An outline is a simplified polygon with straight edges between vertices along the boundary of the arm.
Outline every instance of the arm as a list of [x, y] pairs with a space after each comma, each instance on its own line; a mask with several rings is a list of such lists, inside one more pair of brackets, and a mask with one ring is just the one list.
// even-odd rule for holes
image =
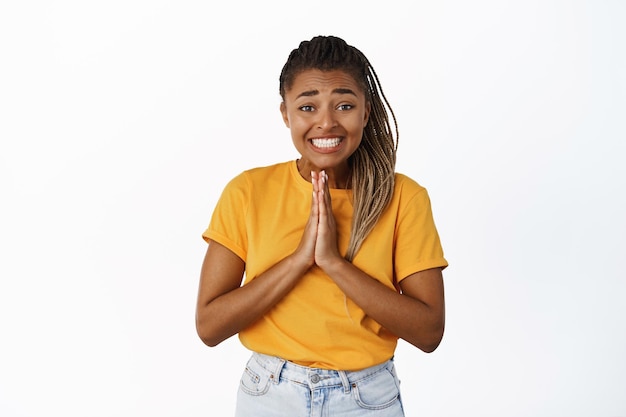
[[363, 309], [365, 313], [390, 331], [413, 345], [426, 352], [432, 352], [437, 348], [443, 336], [445, 319], [444, 289], [441, 268], [436, 268], [418, 272], [406, 277], [400, 284], [402, 290], [401, 294], [387, 287], [371, 277], [344, 259], [340, 259], [336, 263], [328, 265], [324, 269], [348, 297]]
[[215, 242], [210, 242], [202, 267], [196, 314], [196, 326], [199, 337], [207, 345], [214, 346], [252, 324], [262, 316], [288, 293], [308, 268], [290, 255], [244, 286], [240, 286], [244, 271], [245, 264], [239, 257], [225, 247]]
[[426, 352], [432, 352], [437, 348], [443, 336], [445, 317], [444, 288], [441, 269], [437, 268], [413, 273], [400, 282], [402, 293], [396, 292], [368, 275], [339, 255], [336, 238], [337, 234], [329, 192], [322, 175], [314, 177], [313, 182], [319, 191], [319, 218], [318, 235], [315, 250], [315, 261], [335, 282], [347, 296], [377, 322], [401, 338]]
[[196, 312], [196, 326], [198, 335], [205, 344], [214, 346], [249, 326], [261, 317], [288, 294], [306, 272], [314, 263], [314, 250], [317, 231], [318, 215], [318, 206], [317, 197], [314, 193], [311, 208], [311, 213], [298, 248], [272, 267], [242, 287], [241, 283], [245, 269], [245, 262], [231, 251], [219, 243], [211, 241], [208, 248], [202, 265]]

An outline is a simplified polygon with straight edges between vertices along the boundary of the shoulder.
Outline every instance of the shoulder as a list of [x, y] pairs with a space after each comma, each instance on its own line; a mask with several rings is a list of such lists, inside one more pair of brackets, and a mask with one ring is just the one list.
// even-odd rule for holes
[[279, 175], [283, 175], [290, 172], [290, 168], [294, 161], [288, 161], [274, 164], [266, 166], [257, 167], [246, 170], [241, 175], [245, 176], [251, 179], [256, 179], [260, 178], [262, 179]]
[[220, 199], [220, 206], [232, 211], [235, 207], [239, 209], [246, 209], [253, 201], [257, 201], [260, 195], [273, 195], [280, 191], [280, 184], [285, 183], [285, 172], [289, 174], [289, 162], [285, 162], [269, 166], [251, 168], [241, 172], [229, 180], [223, 188]]
[[429, 209], [431, 203], [429, 194], [426, 188], [419, 183], [414, 179], [406, 175], [397, 172], [395, 175], [394, 187], [394, 191], [390, 206], [395, 208], [399, 213], [403, 213], [407, 210], [416, 210], [420, 211], [425, 209]]
[[425, 187], [424, 187], [415, 180], [401, 173], [395, 173], [394, 190], [394, 195], [398, 198], [411, 198], [419, 194], [423, 194], [427, 195], [427, 191]]
[[276, 164], [265, 166], [251, 168], [243, 171], [230, 180], [227, 187], [231, 188], [233, 187], [238, 188], [254, 186], [256, 184], [266, 184], [276, 179], [281, 178], [288, 174], [290, 170], [290, 164], [293, 162], [282, 162]]

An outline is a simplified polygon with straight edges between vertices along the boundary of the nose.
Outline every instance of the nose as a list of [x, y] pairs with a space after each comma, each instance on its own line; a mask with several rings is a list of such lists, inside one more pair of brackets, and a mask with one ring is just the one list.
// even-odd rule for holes
[[318, 112], [318, 117], [317, 124], [318, 129], [327, 130], [336, 127], [337, 123], [333, 109], [327, 109], [323, 110], [319, 109]]

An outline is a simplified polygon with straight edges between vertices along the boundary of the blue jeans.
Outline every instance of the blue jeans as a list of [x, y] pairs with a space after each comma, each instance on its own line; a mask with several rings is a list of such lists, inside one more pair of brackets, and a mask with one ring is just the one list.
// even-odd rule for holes
[[404, 415], [399, 389], [399, 381], [395, 372], [393, 360], [358, 371], [338, 371], [303, 367], [276, 357], [255, 353], [248, 362], [242, 377], [237, 397], [236, 417], [400, 417]]

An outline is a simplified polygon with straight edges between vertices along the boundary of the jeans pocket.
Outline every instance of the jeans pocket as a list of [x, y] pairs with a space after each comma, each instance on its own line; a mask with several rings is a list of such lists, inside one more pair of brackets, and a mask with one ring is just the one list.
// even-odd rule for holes
[[270, 387], [270, 372], [265, 369], [261, 366], [258, 363], [253, 357], [248, 362], [240, 380], [240, 389], [249, 395], [258, 396], [266, 394]]
[[365, 379], [358, 381], [353, 384], [353, 394], [356, 402], [361, 408], [369, 410], [379, 410], [384, 409], [393, 405], [400, 399], [400, 393], [397, 379], [393, 373], [387, 369], [382, 369], [381, 371]]

